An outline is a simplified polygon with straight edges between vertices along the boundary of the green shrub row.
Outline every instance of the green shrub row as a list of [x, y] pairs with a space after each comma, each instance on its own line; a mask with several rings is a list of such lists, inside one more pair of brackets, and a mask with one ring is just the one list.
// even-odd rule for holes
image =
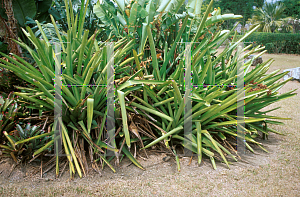
[[245, 42], [253, 42], [253, 46], [256, 47], [254, 46], [260, 45], [265, 46], [265, 49], [268, 50], [268, 53], [277, 53], [296, 54], [300, 54], [300, 34], [277, 33], [256, 32], [255, 32], [245, 39]]

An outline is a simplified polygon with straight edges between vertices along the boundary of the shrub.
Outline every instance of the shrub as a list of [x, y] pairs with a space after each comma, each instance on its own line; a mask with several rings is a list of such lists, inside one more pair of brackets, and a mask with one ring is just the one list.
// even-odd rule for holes
[[262, 45], [265, 46], [265, 49], [268, 50], [268, 53], [277, 53], [296, 54], [300, 54], [300, 34], [279, 33], [256, 32], [251, 35], [245, 39], [245, 42], [255, 42], [254, 47], [258, 45]]

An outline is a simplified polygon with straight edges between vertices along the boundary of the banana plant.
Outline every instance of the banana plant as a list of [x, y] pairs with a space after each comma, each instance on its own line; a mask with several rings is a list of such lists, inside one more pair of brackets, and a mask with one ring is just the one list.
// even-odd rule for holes
[[[200, 15], [200, 11], [202, 0], [198, 1], [190, 0], [185, 6], [183, 0], [168, 0], [160, 1], [156, 0], [136, 1], [132, 1], [128, 2], [123, 0], [117, 0], [113, 1], [107, 1], [97, 2], [94, 7], [94, 12], [107, 27], [110, 33], [117, 37], [138, 38], [137, 47], [135, 50], [141, 52], [144, 48], [148, 34], [147, 31], [148, 24], [151, 28], [155, 43], [158, 49], [163, 50], [166, 42], [168, 43], [168, 49], [173, 44], [172, 42], [175, 38], [182, 20], [187, 16], [189, 16], [189, 28], [186, 32], [195, 33], [193, 29], [199, 26]], [[214, 10], [211, 14], [210, 10], [212, 10], [213, 0], [208, 8], [207, 16], [202, 21], [202, 27], [207, 26], [230, 19], [237, 19], [243, 16], [230, 14], [221, 15], [220, 9]], [[179, 8], [183, 6], [186, 7], [184, 13], [179, 13]], [[187, 33], [183, 37], [192, 35]], [[197, 34], [201, 33], [202, 29], [200, 29]], [[190, 21], [197, 21], [194, 23]], [[198, 38], [199, 34], [195, 37]]]

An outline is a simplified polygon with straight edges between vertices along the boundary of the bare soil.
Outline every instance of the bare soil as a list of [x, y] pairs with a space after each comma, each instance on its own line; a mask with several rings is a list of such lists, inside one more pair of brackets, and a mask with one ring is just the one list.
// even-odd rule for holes
[[[27, 165], [17, 166], [11, 171], [13, 163], [11, 160], [4, 160], [0, 161], [0, 196], [198, 196], [290, 196], [300, 196], [300, 145], [299, 141], [300, 137], [300, 83], [297, 81], [290, 81], [278, 92], [281, 94], [296, 88], [298, 95], [274, 104], [268, 108], [282, 107], [281, 108], [269, 114], [284, 117], [291, 118], [291, 120], [283, 120], [285, 125], [271, 126], [286, 135], [282, 136], [270, 133], [268, 140], [260, 140], [269, 153], [263, 152], [260, 148], [252, 146], [257, 154], [248, 153], [242, 157], [243, 161], [233, 162], [229, 170], [223, 163], [217, 162], [217, 170], [213, 169], [210, 160], [205, 159], [199, 167], [195, 157], [189, 166], [190, 158], [184, 157], [180, 159], [181, 167], [181, 172], [178, 172], [175, 160], [171, 159], [165, 163], [162, 158], [167, 155], [152, 152], [149, 159], [138, 158], [138, 161], [147, 169], [144, 171], [131, 164], [128, 159], [124, 159], [114, 174], [106, 165], [100, 175], [91, 169], [86, 177], [70, 180], [68, 170], [65, 171], [61, 178], [55, 179], [55, 173], [53, 169], [48, 172], [41, 178], [40, 173], [30, 177], [33, 171], [39, 170], [40, 163]], [[283, 70], [286, 69], [300, 66], [300, 56], [295, 55], [275, 54], [263, 54], [263, 61], [273, 58], [275, 61], [272, 65], [269, 73], [279, 68]]]

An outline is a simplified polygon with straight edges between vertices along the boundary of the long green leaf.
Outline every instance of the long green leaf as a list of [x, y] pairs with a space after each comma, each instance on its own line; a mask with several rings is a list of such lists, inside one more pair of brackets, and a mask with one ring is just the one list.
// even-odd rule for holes
[[176, 128], [175, 128], [167, 133], [158, 138], [149, 144], [147, 145], [143, 148], [141, 149], [145, 149], [150, 147], [151, 146], [152, 146], [157, 143], [163, 140], [171, 135], [172, 135], [177, 132], [183, 129], [183, 128], [184, 127], [180, 126]]
[[90, 98], [88, 98], [87, 101], [87, 124], [88, 132], [90, 135], [92, 121], [93, 119], [93, 113], [94, 103], [94, 99]]
[[130, 137], [128, 128], [127, 115], [126, 109], [125, 106], [125, 99], [124, 92], [118, 90], [117, 93], [118, 91], [118, 96], [120, 104], [122, 116], [123, 130], [125, 134], [125, 138], [127, 146], [130, 148]]
[[124, 146], [123, 145], [122, 152], [125, 153], [126, 156], [138, 167], [143, 170], [144, 170], [144, 169], [140, 163], [135, 159], [128, 149]]

